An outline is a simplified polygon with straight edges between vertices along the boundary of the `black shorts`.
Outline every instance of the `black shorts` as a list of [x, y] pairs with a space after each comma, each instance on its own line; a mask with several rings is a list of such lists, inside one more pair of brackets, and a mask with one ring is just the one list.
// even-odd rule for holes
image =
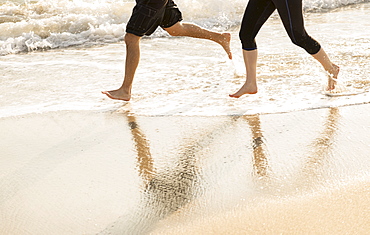
[[163, 28], [167, 28], [172, 26], [178, 22], [182, 20], [182, 15], [176, 4], [171, 0], [136, 0], [136, 5], [133, 10], [132, 14], [128, 23], [127, 22], [126, 31], [127, 33], [131, 33], [138, 36], [151, 35], [159, 26]]

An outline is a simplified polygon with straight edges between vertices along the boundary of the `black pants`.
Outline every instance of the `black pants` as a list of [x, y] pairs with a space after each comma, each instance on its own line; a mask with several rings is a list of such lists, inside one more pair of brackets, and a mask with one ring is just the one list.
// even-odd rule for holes
[[254, 50], [258, 48], [254, 39], [262, 26], [276, 9], [277, 9], [284, 26], [292, 42], [306, 50], [310, 54], [315, 54], [319, 51], [321, 47], [319, 43], [308, 35], [304, 27], [304, 23], [302, 9], [302, 0], [250, 0], [246, 8], [243, 18], [239, 35], [244, 50]]

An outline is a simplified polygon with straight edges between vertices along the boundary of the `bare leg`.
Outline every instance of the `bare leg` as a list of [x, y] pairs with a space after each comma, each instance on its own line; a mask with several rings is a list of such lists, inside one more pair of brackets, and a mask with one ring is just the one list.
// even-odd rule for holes
[[242, 87], [235, 93], [229, 95], [230, 97], [237, 98], [245, 94], [255, 94], [259, 91], [258, 90], [256, 78], [257, 58], [258, 54], [257, 48], [256, 50], [249, 51], [243, 50], [243, 56], [246, 69], [246, 81]]
[[331, 90], [335, 89], [336, 80], [338, 77], [338, 76], [340, 69], [339, 67], [331, 62], [328, 56], [325, 51], [321, 48], [317, 54], [312, 55], [315, 59], [321, 63], [325, 70], [329, 73], [327, 90]]
[[231, 37], [230, 33], [221, 33], [210, 31], [194, 24], [178, 22], [174, 25], [170, 27], [164, 29], [172, 36], [186, 36], [191, 37], [211, 40], [221, 45], [224, 49], [228, 55], [229, 59], [232, 59], [232, 54], [230, 48], [230, 43]]
[[127, 33], [125, 36], [126, 49], [126, 53], [125, 74], [124, 81], [122, 85], [119, 89], [110, 91], [103, 91], [101, 92], [109, 97], [109, 98], [114, 99], [128, 101], [131, 99], [131, 90], [134, 77], [137, 68], [139, 63], [140, 57], [140, 39], [142, 38], [133, 34]]

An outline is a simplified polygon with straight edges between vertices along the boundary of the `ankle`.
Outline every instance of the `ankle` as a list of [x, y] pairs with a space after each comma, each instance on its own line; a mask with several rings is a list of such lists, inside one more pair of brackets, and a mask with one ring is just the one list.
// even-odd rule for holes
[[339, 71], [339, 67], [337, 65], [333, 64], [332, 64], [330, 69], [326, 70], [332, 77], [336, 77], [338, 75]]
[[256, 79], [248, 79], [248, 77], [245, 83], [245, 85], [250, 86], [257, 86], [257, 84]]

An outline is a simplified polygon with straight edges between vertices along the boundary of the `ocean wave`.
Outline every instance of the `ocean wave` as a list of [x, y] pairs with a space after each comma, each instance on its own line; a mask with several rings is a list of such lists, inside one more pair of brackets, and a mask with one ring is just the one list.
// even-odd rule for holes
[[47, 49], [60, 48], [85, 44], [89, 44], [110, 43], [122, 40], [124, 34], [125, 24], [128, 18], [133, 4], [129, 2], [115, 1], [117, 2], [99, 1], [75, 1], [61, 0], [55, 1], [39, 0], [41, 1], [19, 3], [7, 1], [0, 6], [0, 33], [0, 55], [29, 51]]
[[303, 7], [304, 11], [325, 11], [342, 7], [349, 5], [358, 4], [369, 2], [370, 2], [370, 0], [304, 0], [304, 2]]
[[[134, 0], [127, 1], [115, 0], [15, 0], [10, 1], [0, 0], [0, 55], [4, 55], [37, 50], [43, 50], [76, 46], [88, 46], [92, 45], [118, 42], [123, 40], [126, 24], [135, 3]], [[177, 0], [176, 2], [183, 13], [185, 19], [210, 29], [223, 31], [239, 24], [247, 2], [246, 0], [236, 0], [229, 2], [215, 0], [206, 2], [199, 0]], [[331, 9], [351, 4], [366, 2], [370, 0], [304, 0], [304, 11], [316, 11], [322, 9]], [[152, 37], [168, 36], [165, 31], [158, 29]]]

